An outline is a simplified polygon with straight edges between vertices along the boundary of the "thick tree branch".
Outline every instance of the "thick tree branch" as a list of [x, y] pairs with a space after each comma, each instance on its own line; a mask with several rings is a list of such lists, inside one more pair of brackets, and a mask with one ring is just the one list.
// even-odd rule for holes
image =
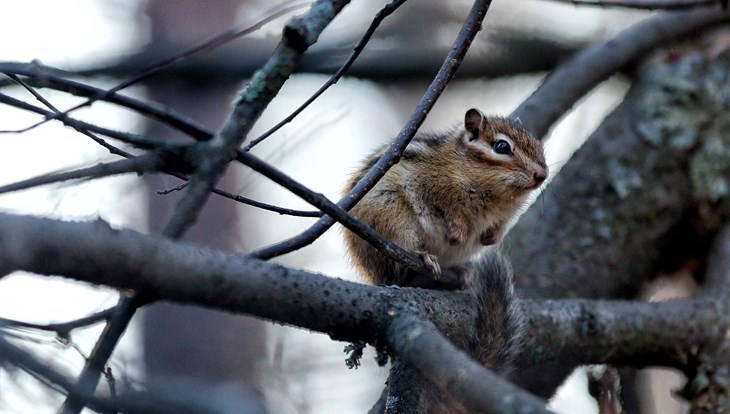
[[[252, 259], [227, 255], [214, 251], [126, 230], [114, 230], [102, 222], [69, 222], [35, 217], [0, 214], [0, 269], [5, 273], [15, 270], [23, 270], [46, 275], [59, 275], [97, 284], [143, 292], [168, 300], [252, 315], [328, 334], [334, 339], [346, 341], [363, 341], [382, 346], [386, 326], [397, 315], [424, 315], [450, 338], [472, 338], [471, 324], [464, 322], [474, 318], [469, 296], [461, 292], [440, 292], [409, 288], [376, 287], [331, 278]], [[540, 302], [524, 301], [522, 305], [527, 323], [525, 353], [520, 360], [533, 364], [549, 360], [564, 360], [570, 364], [610, 363], [625, 364], [657, 363], [681, 367], [681, 353], [695, 345], [710, 345], [723, 338], [730, 312], [717, 315], [717, 301], [686, 301], [666, 303], [646, 303], [570, 300]], [[693, 320], [692, 330], [686, 327], [687, 316]], [[643, 340], [631, 345], [638, 335]]]
[[516, 387], [478, 364], [465, 353], [446, 340], [431, 323], [408, 315], [402, 315], [395, 318], [391, 323], [388, 330], [389, 343], [399, 358], [404, 360], [438, 387], [444, 395], [463, 405], [471, 412], [528, 413], [550, 413], [545, 407], [545, 402]]
[[527, 334], [524, 341], [524, 349], [530, 350], [520, 357], [520, 364], [529, 365], [548, 363], [571, 368], [584, 364], [607, 364], [640, 368], [651, 366], [661, 366], [686, 369], [692, 356], [700, 349], [716, 346], [722, 338], [726, 329], [730, 328], [730, 316], [726, 313], [721, 313], [712, 302], [700, 300], [678, 300], [658, 303], [569, 299], [565, 300], [525, 301], [521, 304], [525, 308]]
[[686, 12], [668, 12], [642, 22], [622, 32], [610, 40], [592, 45], [581, 51], [565, 63], [550, 73], [541, 84], [510, 116], [521, 121], [524, 127], [540, 138], [544, 137], [555, 122], [572, 108], [575, 103], [597, 85], [633, 61], [643, 56], [649, 51], [676, 39], [686, 36], [708, 26], [730, 20], [730, 14], [721, 11], [718, 6], [710, 10], [703, 9]]
[[[710, 238], [730, 217], [730, 193], [721, 189], [728, 188], [727, 149], [730, 145], [726, 120], [730, 118], [723, 94], [716, 92], [729, 90], [725, 74], [730, 64], [727, 54], [678, 53], [673, 49], [656, 53], [656, 58], [646, 63], [628, 95], [585, 144], [579, 149], [551, 183], [549, 188], [511, 231], [506, 242], [520, 292], [530, 298], [633, 298], [646, 282], [661, 272], [673, 269], [687, 259], [702, 260]], [[520, 372], [520, 383], [542, 396], [549, 396], [571, 368], [552, 364], [558, 372], [548, 375], [545, 366], [530, 365], [525, 372]], [[671, 15], [670, 19], [678, 19], [680, 15]]]

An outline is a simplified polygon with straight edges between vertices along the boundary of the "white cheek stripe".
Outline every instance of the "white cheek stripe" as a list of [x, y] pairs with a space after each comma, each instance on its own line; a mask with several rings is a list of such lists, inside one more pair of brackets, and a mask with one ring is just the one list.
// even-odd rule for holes
[[[503, 154], [499, 154], [493, 150], [493, 146], [487, 143], [480, 139], [472, 141], [470, 141], [466, 135], [465, 138], [465, 143], [470, 146], [475, 147], [492, 158], [506, 160], [510, 158], [510, 155]], [[515, 152], [515, 148], [514, 143], [511, 138], [506, 135], [502, 133], [497, 133], [496, 140], [505, 140], [510, 146], [512, 152]]]

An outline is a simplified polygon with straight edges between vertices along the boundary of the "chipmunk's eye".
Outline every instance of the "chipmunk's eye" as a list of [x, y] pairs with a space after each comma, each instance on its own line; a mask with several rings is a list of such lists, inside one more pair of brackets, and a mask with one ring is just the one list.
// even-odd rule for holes
[[495, 152], [499, 154], [509, 155], [513, 154], [509, 143], [505, 140], [499, 139], [501, 140], [497, 140], [493, 145], [493, 148]]

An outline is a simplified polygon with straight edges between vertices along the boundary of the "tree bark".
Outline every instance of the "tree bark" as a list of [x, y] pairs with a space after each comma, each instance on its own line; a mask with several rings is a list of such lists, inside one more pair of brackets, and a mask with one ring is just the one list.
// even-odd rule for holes
[[[691, 46], [659, 51], [640, 66], [636, 81], [625, 99], [573, 156], [531, 208], [511, 231], [504, 245], [513, 263], [519, 293], [526, 298], [634, 298], [643, 285], [662, 271], [670, 270], [692, 259], [704, 259], [710, 239], [730, 216], [730, 111], [728, 103], [730, 53], [715, 54], [699, 48], [700, 42], [695, 39]], [[539, 395], [550, 396], [573, 366], [555, 362], [521, 370], [517, 382]]]

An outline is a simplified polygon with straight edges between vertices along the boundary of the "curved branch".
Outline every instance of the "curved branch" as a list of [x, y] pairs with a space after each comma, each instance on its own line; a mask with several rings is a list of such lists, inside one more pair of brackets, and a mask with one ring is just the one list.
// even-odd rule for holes
[[307, 49], [315, 43], [323, 30], [349, 2], [349, 0], [317, 0], [306, 15], [292, 19], [285, 27], [280, 44], [263, 67], [256, 71], [240, 94], [233, 111], [219, 132], [202, 147], [198, 156], [199, 164], [184, 194], [175, 207], [171, 218], [162, 233], [169, 237], [178, 237], [195, 222], [212, 189], [227, 165], [235, 156], [236, 152], [263, 111], [273, 99], [297, 66]]
[[508, 382], [492, 372], [481, 366], [451, 343], [429, 322], [407, 315], [403, 315], [395, 318], [391, 323], [388, 330], [389, 343], [397, 355], [440, 389], [444, 395], [463, 405], [471, 412], [528, 413], [551, 413], [545, 407], [545, 402]]
[[[69, 127], [79, 130], [85, 130], [97, 133], [143, 149], [170, 149], [180, 147], [168, 143], [152, 140], [140, 135], [124, 132], [112, 130], [72, 118], [65, 116], [61, 116], [56, 119]], [[304, 211], [285, 208], [265, 203], [225, 191], [218, 188], [212, 188], [212, 192], [223, 197], [245, 204], [284, 215], [289, 215], [303, 217], [321, 217], [322, 213], [318, 211]], [[53, 113], [29, 104], [25, 102], [0, 93], [0, 102], [14, 107], [47, 116], [52, 116]], [[175, 171], [161, 171], [184, 181], [188, 181], [188, 177]], [[212, 135], [206, 131], [208, 139]]]
[[[400, 158], [402, 153], [419, 128], [447, 85], [453, 78], [473, 40], [482, 27], [482, 22], [491, 4], [490, 0], [476, 0], [450, 51], [441, 67], [404, 127], [384, 154], [352, 189], [349, 193], [338, 202], [339, 206], [346, 210], [351, 208], [367, 193]], [[336, 222], [330, 217], [324, 217], [299, 235], [251, 253], [251, 257], [267, 259], [279, 256], [294, 251], [311, 243], [327, 231]]]
[[198, 45], [183, 51], [170, 57], [166, 58], [154, 63], [130, 78], [105, 91], [101, 94], [93, 96], [81, 103], [61, 113], [57, 114], [17, 132], [26, 132], [60, 116], [67, 116], [72, 112], [76, 110], [90, 105], [99, 100], [105, 100], [119, 91], [146, 79], [166, 68], [203, 52], [215, 49], [235, 39], [252, 33], [257, 31], [267, 24], [276, 19], [293, 11], [303, 7], [309, 5], [309, 1], [302, 3], [285, 5], [278, 10], [262, 18], [252, 25], [242, 29], [230, 30], [224, 32]]
[[667, 42], [693, 33], [702, 28], [730, 20], [730, 14], [720, 11], [718, 7], [711, 10], [698, 10], [687, 12], [668, 12], [642, 22], [622, 32], [610, 40], [587, 47], [547, 76], [540, 85], [509, 117], [521, 120], [524, 127], [530, 131], [537, 137], [544, 137], [555, 122], [572, 108], [579, 99], [604, 80], [647, 52]]
[[392, 0], [377, 13], [372, 22], [361, 39], [355, 47], [351, 54], [345, 62], [329, 80], [291, 114], [277, 124], [261, 135], [253, 140], [243, 148], [243, 151], [248, 151], [280, 129], [282, 127], [293, 120], [297, 116], [328, 89], [338, 81], [349, 69], [361, 53], [382, 21], [388, 16], [397, 10], [407, 0]]

